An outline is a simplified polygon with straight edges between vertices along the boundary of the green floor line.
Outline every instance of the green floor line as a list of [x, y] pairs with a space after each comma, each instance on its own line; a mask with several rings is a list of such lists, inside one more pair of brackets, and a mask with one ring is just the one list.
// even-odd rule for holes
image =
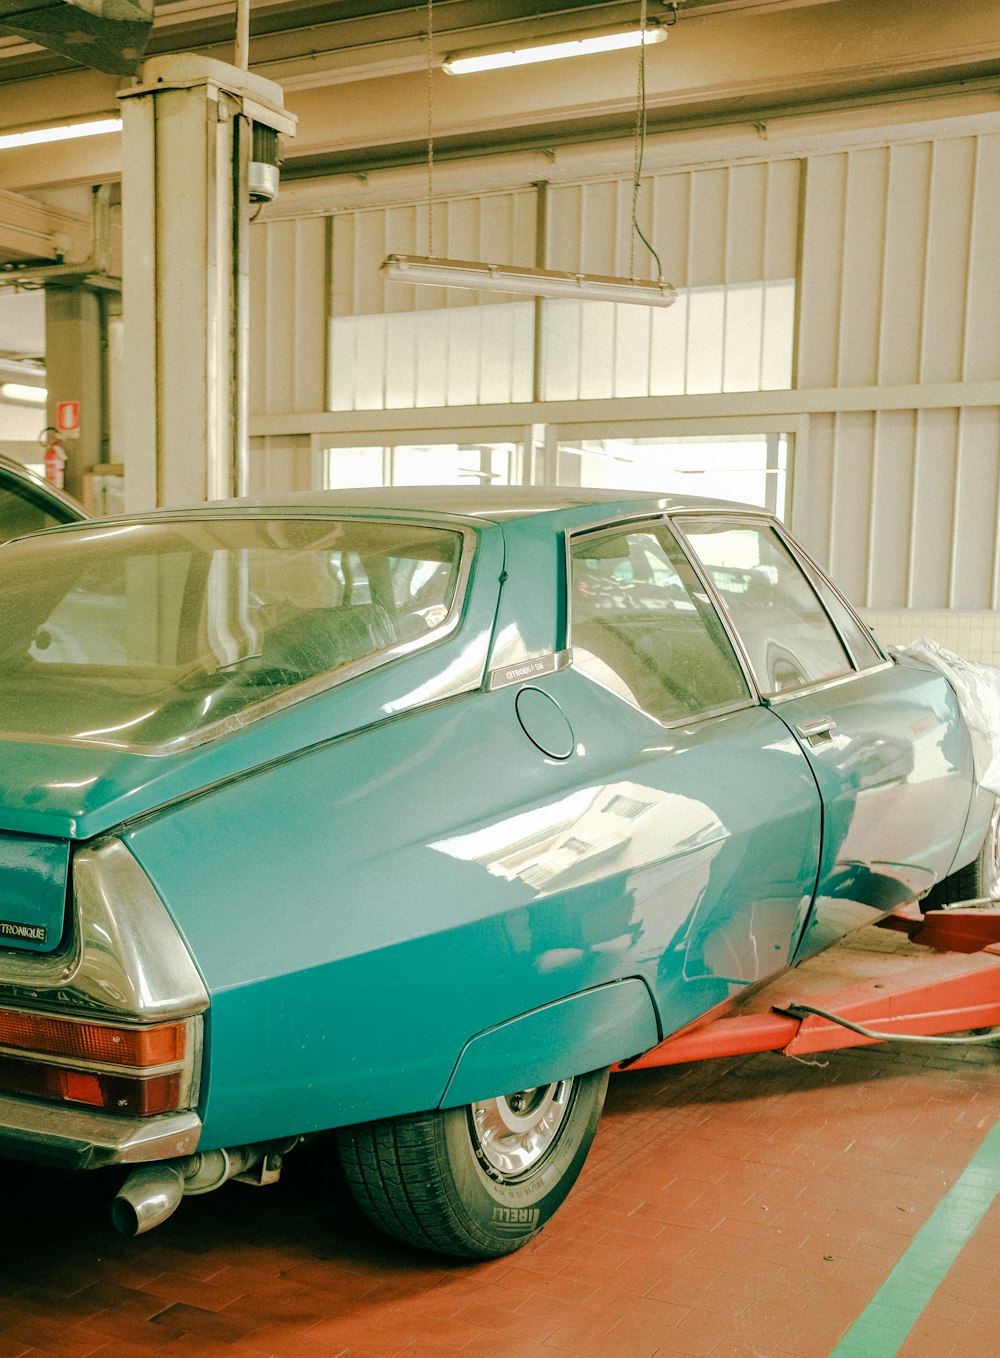
[[829, 1358], [891, 1358], [896, 1354], [1000, 1190], [1000, 1120], [992, 1128], [958, 1180], [934, 1210], [870, 1302], [832, 1352]]

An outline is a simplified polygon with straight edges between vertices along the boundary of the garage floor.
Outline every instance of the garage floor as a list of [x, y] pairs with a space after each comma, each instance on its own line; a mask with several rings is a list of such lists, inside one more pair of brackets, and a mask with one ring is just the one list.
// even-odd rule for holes
[[907, 1049], [899, 1045], [832, 1053], [814, 1065], [771, 1054], [615, 1076], [595, 1149], [566, 1207], [534, 1244], [507, 1260], [468, 1266], [421, 1255], [382, 1239], [359, 1218], [318, 1142], [290, 1157], [282, 1182], [264, 1190], [232, 1183], [213, 1195], [188, 1200], [164, 1227], [132, 1242], [114, 1236], [106, 1212], [118, 1176], [59, 1174], [5, 1163], [0, 1288], [0, 1355], [121, 1358], [337, 1358], [439, 1358], [460, 1352], [482, 1358], [648, 1358], [681, 1355], [776, 1358], [979, 1358], [1000, 1348], [1000, 1074], [996, 1047]]

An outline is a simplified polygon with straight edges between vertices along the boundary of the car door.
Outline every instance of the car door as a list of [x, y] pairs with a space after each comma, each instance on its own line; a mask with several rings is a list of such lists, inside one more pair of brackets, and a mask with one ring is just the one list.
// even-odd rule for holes
[[583, 814], [540, 856], [535, 846], [530, 870], [549, 891], [575, 903], [581, 921], [592, 911], [587, 885], [601, 889], [604, 912], [617, 912], [620, 924], [604, 931], [625, 954], [618, 965], [645, 975], [656, 997], [664, 1031], [671, 1031], [788, 964], [813, 899], [820, 843], [820, 803], [807, 760], [783, 723], [756, 698], [719, 614], [686, 556], [663, 522], [614, 527], [576, 535], [570, 540], [569, 617], [573, 667], [548, 681], [547, 690], [562, 706], [579, 742], [575, 776], [587, 789]]
[[765, 702], [793, 734], [812, 766], [824, 805], [823, 842], [816, 900], [797, 960], [818, 950], [846, 931], [924, 891], [948, 871], [968, 815], [972, 785], [971, 751], [953, 692], [942, 675], [925, 667], [895, 663], [886, 657], [822, 572], [769, 520], [721, 514], [688, 516], [679, 521], [685, 538], [703, 566], [730, 621]]

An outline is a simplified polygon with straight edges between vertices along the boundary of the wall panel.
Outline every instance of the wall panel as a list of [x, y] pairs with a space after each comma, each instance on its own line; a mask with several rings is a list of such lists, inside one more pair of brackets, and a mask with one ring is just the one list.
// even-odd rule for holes
[[848, 154], [811, 157], [806, 171], [802, 259], [800, 267], [800, 284], [797, 383], [800, 387], [831, 387], [836, 385], [839, 365], [840, 317], [845, 246], [845, 218]]
[[821, 564], [829, 565], [833, 538], [833, 508], [834, 462], [836, 443], [836, 421], [833, 415], [814, 415], [809, 422], [808, 445], [803, 456], [796, 448], [794, 462], [789, 520], [795, 534], [806, 548]]
[[793, 528], [859, 605], [875, 610], [982, 610], [997, 606], [1000, 541], [997, 506], [1000, 495], [1000, 408], [976, 407], [963, 410], [948, 409], [854, 412], [810, 418], [807, 454], [795, 460]]
[[[1000, 236], [1000, 153], [995, 132], [813, 155], [807, 169], [799, 301], [798, 386], [860, 389], [888, 384], [987, 382], [1000, 379], [1000, 308], [996, 301], [996, 244]], [[819, 511], [804, 502], [802, 487], [825, 484], [831, 494], [827, 560], [853, 595], [870, 608], [985, 609], [996, 603], [997, 495], [1000, 490], [1000, 430], [995, 407], [959, 409], [878, 410], [871, 418], [855, 413], [812, 417], [808, 456], [813, 468], [796, 467], [796, 521], [816, 522]]]
[[953, 518], [951, 526], [952, 559], [951, 591], [947, 606], [965, 609], [986, 609], [1000, 605], [997, 583], [998, 560], [1000, 556], [1000, 532], [998, 528], [998, 509], [1000, 498], [1000, 409], [985, 408], [967, 408], [960, 414]]
[[905, 606], [918, 609], [947, 608], [951, 601], [952, 552], [958, 457], [959, 412], [955, 410], [926, 410], [919, 413], [916, 433], [911, 513], [910, 584]]
[[[793, 467], [792, 528], [860, 602], [885, 617], [908, 610], [929, 618], [964, 612], [981, 618], [1000, 603], [1000, 404], [987, 386], [1000, 383], [1000, 305], [997, 280], [1000, 233], [1000, 132], [992, 115], [981, 123], [925, 123], [784, 142], [762, 140], [760, 159], [726, 164], [692, 155], [642, 177], [637, 217], [682, 296], [668, 312], [564, 300], [543, 303], [542, 401], [578, 403], [584, 420], [588, 402], [644, 401], [643, 420], [676, 419], [678, 399], [695, 411], [691, 419], [759, 417], [763, 405], [740, 393], [779, 392], [799, 439]], [[534, 310], [531, 300], [385, 283], [378, 269], [385, 252], [428, 252], [427, 203], [405, 201], [393, 207], [331, 208], [329, 217], [266, 222], [253, 230], [253, 397], [255, 414], [324, 411], [322, 355], [325, 314], [332, 316], [330, 381], [335, 410], [467, 408], [471, 427], [477, 405], [516, 403], [518, 421], [541, 422], [549, 417], [531, 401]], [[579, 149], [580, 178], [548, 185], [546, 263], [553, 268], [653, 277], [657, 266], [632, 232], [630, 168], [587, 178]], [[435, 253], [530, 265], [535, 262], [537, 189], [524, 186], [435, 202], [433, 229]]]
[[850, 598], [867, 602], [871, 541], [870, 525], [872, 512], [873, 470], [872, 453], [875, 431], [875, 416], [868, 412], [851, 412], [838, 415], [834, 423], [834, 453], [830, 494], [830, 508], [833, 524], [828, 561], [831, 571]]
[[249, 450], [249, 494], [262, 497], [277, 496], [310, 485], [313, 479], [313, 458], [310, 438], [301, 436], [251, 438]]
[[320, 218], [273, 223], [266, 232], [251, 232], [250, 288], [258, 304], [251, 322], [250, 367], [251, 414], [280, 410], [292, 412], [322, 409], [325, 404], [325, 335], [326, 223]]
[[977, 138], [971, 243], [967, 290], [968, 296], [962, 378], [966, 381], [994, 380], [1000, 372], [1000, 285], [998, 281], [1000, 253], [1000, 134]]
[[928, 208], [933, 154], [932, 144], [926, 143], [889, 147], [888, 192], [885, 239], [880, 250], [883, 261], [883, 289], [880, 301], [880, 345], [878, 381], [889, 384], [917, 382], [919, 378], [926, 269]]
[[838, 386], [870, 386], [878, 380], [881, 310], [878, 303], [883, 287], [883, 258], [886, 233], [888, 170], [889, 152], [883, 148], [853, 152], [848, 156], [843, 213], [843, 255], [840, 277], [838, 356], [836, 375]]
[[934, 144], [927, 229], [927, 262], [924, 295], [922, 358], [920, 380], [927, 382], [962, 381], [962, 361], [969, 279], [976, 138], [958, 138], [938, 141]]
[[869, 608], [897, 607], [909, 594], [910, 539], [911, 525], [909, 510], [913, 494], [916, 411], [883, 411], [876, 418], [872, 474], [871, 507], [867, 522], [869, 571], [864, 594], [859, 596]]

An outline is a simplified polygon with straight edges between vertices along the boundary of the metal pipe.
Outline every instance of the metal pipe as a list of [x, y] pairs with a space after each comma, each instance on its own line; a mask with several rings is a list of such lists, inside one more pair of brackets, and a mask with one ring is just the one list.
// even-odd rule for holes
[[181, 1167], [183, 1160], [141, 1167], [129, 1175], [112, 1204], [111, 1211], [113, 1226], [123, 1236], [134, 1236], [149, 1231], [167, 1219], [179, 1206], [184, 1194], [184, 1174]]
[[250, 0], [237, 0], [237, 23], [234, 64], [242, 70], [247, 71], [249, 67], [249, 34]]
[[222, 1148], [171, 1161], [141, 1167], [130, 1174], [112, 1203], [111, 1211], [113, 1226], [121, 1235], [134, 1236], [148, 1231], [159, 1225], [175, 1212], [185, 1195], [195, 1195], [212, 1191], [236, 1175], [244, 1173], [263, 1159], [270, 1149], [268, 1145]]

